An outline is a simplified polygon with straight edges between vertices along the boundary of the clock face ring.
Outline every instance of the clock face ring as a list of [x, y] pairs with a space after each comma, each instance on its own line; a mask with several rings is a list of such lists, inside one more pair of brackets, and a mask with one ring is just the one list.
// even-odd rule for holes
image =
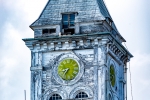
[[62, 78], [62, 79], [67, 81], [71, 80], [75, 78], [79, 72], [79, 65], [78, 61], [74, 60], [76, 59], [70, 58], [64, 58], [63, 61], [62, 59], [58, 65], [57, 72], [60, 78]]
[[76, 83], [82, 76], [84, 72], [84, 65], [82, 61], [73, 53], [71, 52], [67, 52], [69, 53], [63, 53], [60, 55], [59, 55], [57, 59], [58, 59], [54, 65], [53, 72], [53, 77], [56, 81], [58, 83], [64, 85], [71, 85]]

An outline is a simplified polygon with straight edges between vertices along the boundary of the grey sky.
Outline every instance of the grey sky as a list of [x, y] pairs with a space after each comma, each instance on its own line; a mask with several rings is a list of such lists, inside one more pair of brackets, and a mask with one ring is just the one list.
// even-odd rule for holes
[[[1, 31], [0, 37], [1, 47], [0, 58], [1, 56], [0, 65], [0, 71], [1, 69], [0, 78], [0, 100], [24, 100], [24, 89], [28, 90], [27, 91], [27, 100], [30, 100], [30, 62], [30, 50], [26, 47], [24, 43], [21, 39], [24, 38], [33, 38], [33, 31], [28, 26], [37, 19], [47, 2], [47, 0], [9, 0], [0, 0], [0, 33]], [[129, 50], [134, 56], [131, 60], [131, 68], [132, 78], [133, 92], [134, 100], [149, 100], [150, 96], [150, 77], [149, 79], [150, 73], [150, 38], [149, 40], [150, 34], [150, 22], [149, 18], [150, 14], [150, 0], [105, 0], [110, 13], [118, 29], [121, 34], [126, 40], [126, 44]], [[129, 76], [128, 79], [128, 100], [131, 100], [130, 91]]]
[[[150, 6], [150, 1], [148, 0], [105, 0], [109, 9], [111, 15], [119, 31], [126, 40], [127, 41], [126, 44], [129, 50], [134, 56], [134, 58], [132, 58], [130, 64], [132, 79], [133, 94], [134, 100], [149, 100], [150, 96], [150, 91], [149, 93], [150, 87], [150, 77], [149, 79], [150, 73], [150, 66], [149, 68], [150, 62], [150, 37], [150, 22], [149, 18], [150, 14], [150, 9], [149, 4]], [[128, 71], [128, 100], [131, 100], [131, 92], [129, 76], [129, 69]]]

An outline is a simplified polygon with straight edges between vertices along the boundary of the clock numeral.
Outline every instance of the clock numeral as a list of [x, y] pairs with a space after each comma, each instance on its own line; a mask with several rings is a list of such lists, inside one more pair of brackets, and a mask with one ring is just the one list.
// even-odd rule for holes
[[70, 63], [71, 63], [72, 65], [73, 61], [72, 59]]
[[68, 79], [70, 79], [70, 76], [67, 76]]
[[78, 67], [74, 67], [74, 70], [78, 70]]
[[63, 64], [66, 64], [65, 60], [64, 62], [63, 60]]
[[68, 59], [67, 62], [68, 63], [71, 61]]
[[75, 74], [77, 74], [77, 72], [75, 71], [72, 72]]
[[76, 66], [78, 64], [73, 64], [73, 66]]
[[71, 76], [74, 77], [73, 73]]

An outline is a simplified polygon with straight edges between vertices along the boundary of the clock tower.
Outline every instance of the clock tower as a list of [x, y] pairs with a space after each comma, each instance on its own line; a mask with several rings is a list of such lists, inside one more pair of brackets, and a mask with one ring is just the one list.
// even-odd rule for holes
[[126, 96], [127, 88], [126, 84], [127, 78], [127, 67], [126, 65], [132, 56], [130, 53], [122, 44], [125, 40], [118, 31], [103, 1], [104, 0], [48, 0], [47, 4], [40, 15], [37, 20], [30, 25], [30, 27], [34, 32], [34, 38], [23, 39], [26, 45], [31, 51], [31, 68], [30, 66], [31, 74], [31, 100], [54, 100], [67, 99], [104, 100], [127, 100]]

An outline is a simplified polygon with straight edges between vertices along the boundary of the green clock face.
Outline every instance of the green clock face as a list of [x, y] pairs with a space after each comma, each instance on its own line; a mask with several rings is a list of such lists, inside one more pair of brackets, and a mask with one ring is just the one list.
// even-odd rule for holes
[[112, 86], [114, 87], [115, 85], [116, 79], [114, 66], [112, 64], [110, 67], [110, 81]]
[[58, 73], [58, 74], [62, 79], [67, 80], [71, 80], [75, 78], [79, 71], [79, 66], [76, 60], [69, 58], [67, 58], [63, 60], [59, 63], [58, 67], [58, 71], [57, 69]]

